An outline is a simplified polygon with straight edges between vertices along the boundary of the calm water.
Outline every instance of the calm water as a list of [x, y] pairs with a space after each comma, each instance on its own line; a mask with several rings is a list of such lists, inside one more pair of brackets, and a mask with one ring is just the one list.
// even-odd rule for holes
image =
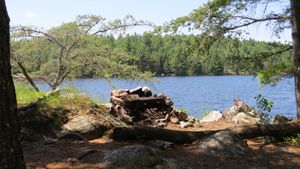
[[177, 108], [186, 108], [190, 114], [196, 117], [200, 116], [203, 110], [218, 110], [222, 111], [232, 106], [234, 98], [238, 98], [252, 106], [255, 106], [255, 101], [254, 97], [261, 93], [261, 94], [275, 103], [270, 116], [277, 114], [282, 114], [292, 118], [296, 115], [296, 111], [294, 93], [294, 79], [285, 79], [274, 86], [269, 85], [259, 89], [259, 80], [251, 76], [195, 76], [193, 77], [162, 77], [158, 78], [158, 82], [148, 83], [120, 80], [113, 80], [109, 83], [102, 79], [79, 79], [68, 82], [63, 85], [68, 85], [70, 84], [76, 87], [81, 91], [88, 93], [92, 98], [99, 98], [104, 101], [109, 101], [109, 93], [113, 86], [117, 88], [125, 88], [129, 89], [146, 85], [153, 89], [154, 93], [164, 93], [170, 97], [174, 102], [174, 106]]

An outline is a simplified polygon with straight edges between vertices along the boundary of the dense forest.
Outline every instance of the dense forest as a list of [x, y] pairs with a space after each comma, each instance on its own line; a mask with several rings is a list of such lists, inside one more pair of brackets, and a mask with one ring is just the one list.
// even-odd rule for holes
[[[216, 75], [231, 74], [254, 74], [266, 67], [274, 65], [278, 65], [283, 63], [286, 65], [292, 64], [292, 57], [290, 51], [280, 53], [271, 57], [260, 57], [266, 52], [274, 53], [278, 50], [289, 46], [276, 43], [261, 42], [253, 40], [241, 40], [230, 38], [225, 38], [215, 43], [209, 47], [201, 43], [199, 38], [195, 35], [168, 35], [164, 36], [160, 35], [154, 35], [150, 33], [145, 33], [142, 35], [129, 35], [115, 39], [111, 37], [111, 44], [115, 48], [119, 48], [135, 58], [134, 64], [138, 66], [140, 70], [152, 72], [159, 76], [163, 74], [168, 75], [188, 76], [195, 75], [212, 74]], [[260, 61], [256, 60], [259, 58], [263, 60]]]
[[[165, 35], [150, 33], [145, 33], [142, 35], [138, 34], [128, 35], [121, 35], [117, 37], [112, 35], [87, 36], [84, 42], [69, 51], [75, 53], [76, 57], [80, 53], [79, 57], [72, 59], [72, 56], [66, 58], [67, 65], [77, 65], [72, 73], [72, 77], [79, 78], [87, 77], [91, 78], [104, 77], [108, 74], [112, 77], [127, 77], [122, 72], [128, 72], [128, 68], [132, 69], [130, 73], [139, 71], [144, 72], [150, 72], [156, 76], [173, 75], [180, 76], [203, 75], [212, 74], [216, 75], [233, 74], [255, 74], [266, 67], [272, 67], [278, 65], [292, 65], [292, 55], [291, 50], [282, 50], [286, 48], [290, 49], [291, 46], [273, 42], [264, 42], [253, 40], [241, 40], [228, 37], [213, 43], [212, 47], [200, 42], [200, 38], [196, 35]], [[12, 40], [12, 50], [15, 58], [22, 61], [28, 72], [34, 75], [38, 74], [42, 72], [45, 74], [50, 73], [54, 64], [56, 66], [54, 60], [57, 55], [53, 53], [59, 53], [59, 48], [48, 41], [41, 41], [41, 37], [28, 38], [20, 40], [16, 38]], [[96, 64], [92, 62], [87, 63], [81, 59], [84, 58], [88, 60], [95, 60], [95, 56], [100, 58], [107, 63]], [[14, 74], [21, 73], [16, 63], [14, 67]], [[272, 56], [269, 56], [271, 52]]]

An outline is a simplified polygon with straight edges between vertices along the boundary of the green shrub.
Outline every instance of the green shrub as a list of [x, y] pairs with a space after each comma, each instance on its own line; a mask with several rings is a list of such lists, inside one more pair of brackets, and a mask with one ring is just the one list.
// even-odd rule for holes
[[257, 109], [259, 113], [260, 113], [262, 118], [267, 122], [270, 121], [269, 113], [270, 113], [273, 107], [273, 101], [267, 99], [260, 94], [259, 95], [255, 97], [256, 101]]
[[293, 136], [285, 137], [284, 140], [286, 141], [290, 141], [298, 145], [300, 145], [300, 134], [295, 135], [297, 136]]

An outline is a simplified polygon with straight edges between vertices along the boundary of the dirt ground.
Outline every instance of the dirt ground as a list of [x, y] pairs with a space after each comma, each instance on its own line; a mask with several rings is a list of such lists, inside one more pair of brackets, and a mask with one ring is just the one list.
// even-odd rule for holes
[[[197, 148], [195, 143], [183, 145], [179, 145], [174, 149], [163, 150], [168, 156], [184, 162], [194, 169], [275, 169], [300, 169], [300, 147], [290, 142], [281, 142], [265, 144], [262, 139], [252, 139], [247, 141], [251, 151], [246, 155], [238, 158], [220, 157], [209, 156], [195, 151]], [[143, 141], [127, 142], [116, 142], [105, 138], [101, 138], [87, 142], [83, 141], [65, 140], [59, 140], [53, 144], [47, 144], [43, 141], [33, 142], [24, 142], [23, 145], [24, 156], [26, 163], [28, 169], [104, 169], [108, 167], [101, 161], [106, 153], [126, 145], [140, 144], [147, 145], [148, 143]], [[216, 122], [212, 123], [205, 123], [202, 127], [196, 128], [181, 129], [174, 125], [169, 125], [168, 129], [201, 131], [208, 130], [218, 130], [233, 126], [233, 124], [224, 122]]]

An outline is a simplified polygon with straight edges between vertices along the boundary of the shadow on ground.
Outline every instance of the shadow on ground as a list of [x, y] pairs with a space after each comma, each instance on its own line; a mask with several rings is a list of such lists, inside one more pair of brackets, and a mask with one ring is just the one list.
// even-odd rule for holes
[[[175, 149], [168, 150], [164, 150], [167, 156], [189, 164], [192, 169], [209, 169], [213, 168], [224, 169], [239, 169], [243, 168], [260, 169], [299, 169], [300, 163], [300, 147], [290, 144], [292, 143], [283, 142], [268, 144], [263, 144], [256, 140], [248, 140], [248, 144], [251, 149], [247, 155], [236, 158], [228, 157], [219, 157], [209, 156], [202, 153], [198, 153], [196, 144], [183, 145], [179, 146]], [[45, 145], [42, 141], [36, 142], [24, 143], [23, 147], [26, 164], [28, 169], [101, 169], [108, 168], [102, 161], [105, 154], [117, 148], [128, 145], [139, 144], [146, 144], [143, 142], [107, 142], [107, 140], [98, 139], [91, 142], [77, 141], [65, 140], [61, 140], [53, 144]]]

